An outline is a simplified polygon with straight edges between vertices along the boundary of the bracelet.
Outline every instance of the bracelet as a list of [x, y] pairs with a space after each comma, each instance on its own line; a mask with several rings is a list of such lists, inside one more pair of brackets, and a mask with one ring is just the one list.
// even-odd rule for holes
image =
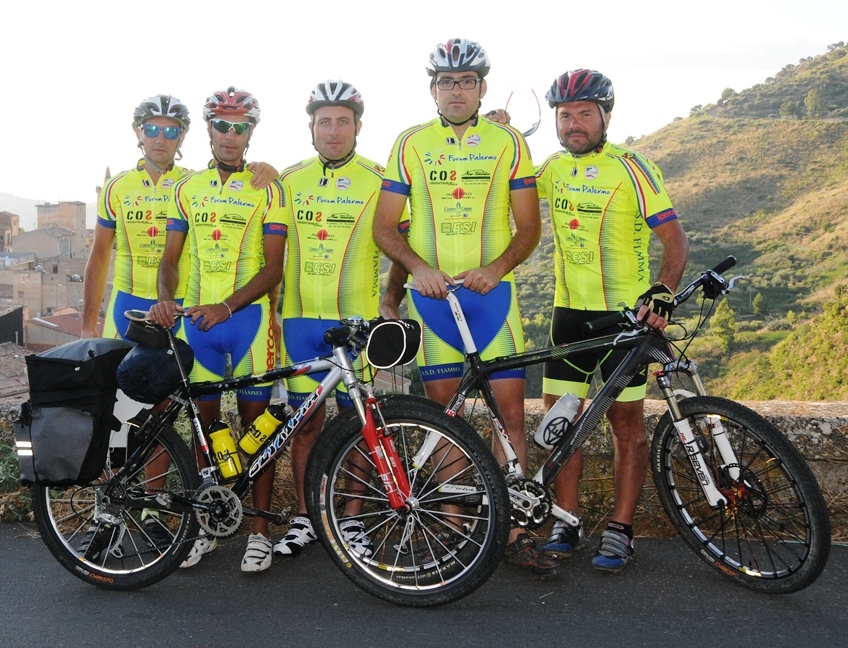
[[229, 316], [228, 319], [232, 317], [233, 313], [233, 312], [231, 308], [226, 301], [222, 301], [221, 303], [226, 307], [229, 312]]

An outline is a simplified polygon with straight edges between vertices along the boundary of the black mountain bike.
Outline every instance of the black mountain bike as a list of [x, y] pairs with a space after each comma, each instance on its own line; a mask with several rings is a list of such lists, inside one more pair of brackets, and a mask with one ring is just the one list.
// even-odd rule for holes
[[[548, 493], [555, 476], [591, 434], [633, 376], [651, 362], [662, 365], [654, 374], [668, 408], [653, 432], [651, 460], [655, 485], [664, 509], [683, 539], [700, 557], [724, 575], [749, 588], [770, 593], [790, 593], [810, 585], [825, 568], [830, 548], [830, 517], [819, 486], [804, 459], [778, 429], [755, 412], [733, 401], [707, 395], [696, 364], [686, 358], [680, 343], [692, 340], [705, 322], [716, 299], [733, 287], [720, 275], [737, 262], [731, 257], [704, 273], [675, 296], [674, 306], [684, 303], [700, 288], [705, 299], [695, 329], [677, 341], [638, 322], [633, 308], [593, 321], [588, 330], [600, 330], [619, 324], [621, 333], [485, 361], [481, 360], [454, 292], [459, 287], [449, 287], [448, 299], [466, 348], [466, 358], [470, 367], [445, 411], [457, 418], [466, 400], [479, 394], [491, 421], [492, 433], [507, 457], [503, 466], [512, 506], [512, 524], [535, 530], [552, 515], [574, 527], [580, 520], [554, 503]], [[628, 350], [625, 358], [576, 421], [560, 420], [562, 435], [539, 471], [532, 478], [524, 475], [508, 437], [488, 379], [495, 372], [612, 349]], [[694, 389], [686, 393], [672, 388], [673, 377], [686, 374]]]
[[[119, 466], [108, 461], [100, 478], [84, 486], [56, 487], [32, 485], [33, 511], [42, 539], [60, 564], [83, 581], [106, 589], [129, 590], [154, 584], [178, 569], [202, 529], [212, 538], [230, 537], [238, 531], [245, 515], [266, 517], [279, 525], [286, 520], [283, 514], [246, 507], [241, 500], [338, 384], [345, 384], [355, 407], [325, 426], [310, 459], [306, 485], [310, 495], [315, 529], [330, 556], [348, 578], [373, 595], [398, 604], [417, 606], [439, 605], [460, 599], [480, 586], [496, 569], [506, 544], [509, 516], [508, 494], [502, 473], [482, 439], [467, 423], [434, 410], [424, 399], [375, 397], [371, 384], [358, 380], [352, 363], [378, 328], [357, 317], [327, 331], [324, 339], [334, 347], [331, 355], [252, 376], [195, 384], [190, 383], [173, 334], [148, 321], [146, 312], [128, 311], [127, 316], [165, 337], [181, 377], [163, 410], [144, 409], [132, 418], [128, 457]], [[223, 477], [202, 426], [196, 402], [197, 398], [292, 376], [322, 372], [327, 374], [315, 391], [273, 431], [253, 456], [243, 458], [244, 470], [229, 481]], [[207, 464], [198, 471], [192, 452], [173, 426], [182, 411], [188, 416], [195, 445], [200, 448]], [[354, 543], [346, 531], [353, 522], [368, 535], [368, 546]], [[158, 524], [154, 538], [149, 525]], [[169, 541], [161, 543], [162, 530]]]

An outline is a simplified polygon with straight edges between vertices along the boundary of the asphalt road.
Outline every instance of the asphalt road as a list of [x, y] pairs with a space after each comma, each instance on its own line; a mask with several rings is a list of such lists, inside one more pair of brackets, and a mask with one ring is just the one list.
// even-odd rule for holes
[[583, 550], [567, 561], [562, 577], [554, 581], [539, 581], [503, 564], [483, 587], [468, 597], [449, 606], [432, 609], [410, 609], [387, 604], [359, 590], [335, 568], [320, 546], [309, 546], [299, 558], [277, 559], [268, 571], [252, 576], [238, 570], [246, 538], [239, 536], [227, 540], [191, 570], [181, 570], [151, 588], [123, 593], [104, 591], [80, 581], [61, 568], [41, 542], [33, 525], [0, 524], [0, 647], [121, 647], [125, 646], [214, 648], [279, 645], [288, 648], [328, 647], [507, 646], [561, 647], [586, 646], [720, 646], [724, 647], [848, 646], [848, 547], [834, 546], [828, 566], [817, 582], [802, 592], [780, 596], [759, 595], [734, 584], [704, 564], [678, 539], [637, 539], [637, 559], [620, 575], [595, 573], [589, 562], [593, 550]]

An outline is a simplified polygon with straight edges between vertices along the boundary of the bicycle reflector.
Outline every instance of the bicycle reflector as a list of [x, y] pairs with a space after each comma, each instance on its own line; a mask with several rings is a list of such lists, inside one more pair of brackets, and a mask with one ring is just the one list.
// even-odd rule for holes
[[417, 321], [409, 319], [402, 320], [382, 320], [371, 327], [365, 353], [368, 363], [376, 369], [384, 369], [409, 364], [415, 357], [421, 345], [422, 333], [420, 325]]

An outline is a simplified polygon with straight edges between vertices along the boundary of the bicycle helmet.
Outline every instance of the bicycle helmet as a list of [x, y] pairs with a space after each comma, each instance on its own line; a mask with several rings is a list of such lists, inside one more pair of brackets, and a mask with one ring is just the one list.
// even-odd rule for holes
[[353, 110], [358, 121], [364, 112], [364, 102], [359, 92], [352, 84], [339, 80], [328, 80], [317, 85], [312, 91], [305, 110], [311, 117], [317, 109], [324, 106], [344, 106]]
[[203, 109], [204, 120], [208, 122], [217, 117], [239, 116], [243, 115], [248, 117], [249, 121], [256, 125], [260, 119], [260, 110], [258, 102], [252, 94], [246, 91], [238, 89], [233, 86], [229, 86], [224, 90], [213, 92], [207, 99]]
[[144, 100], [135, 108], [133, 116], [133, 127], [136, 129], [149, 119], [157, 117], [165, 117], [173, 119], [179, 123], [181, 127], [186, 131], [189, 127], [190, 121], [188, 109], [178, 98], [166, 94], [152, 96]]
[[490, 61], [488, 56], [481, 46], [476, 42], [464, 39], [451, 39], [446, 42], [437, 44], [429, 56], [429, 60], [426, 68], [429, 76], [435, 78], [438, 72], [455, 72], [472, 71], [477, 72], [480, 78], [484, 78], [490, 70]]
[[565, 73], [555, 80], [545, 96], [551, 108], [555, 108], [559, 103], [582, 101], [589, 101], [597, 103], [607, 114], [612, 111], [614, 103], [614, 92], [612, 82], [605, 76], [597, 71], [585, 69], [577, 69]]

